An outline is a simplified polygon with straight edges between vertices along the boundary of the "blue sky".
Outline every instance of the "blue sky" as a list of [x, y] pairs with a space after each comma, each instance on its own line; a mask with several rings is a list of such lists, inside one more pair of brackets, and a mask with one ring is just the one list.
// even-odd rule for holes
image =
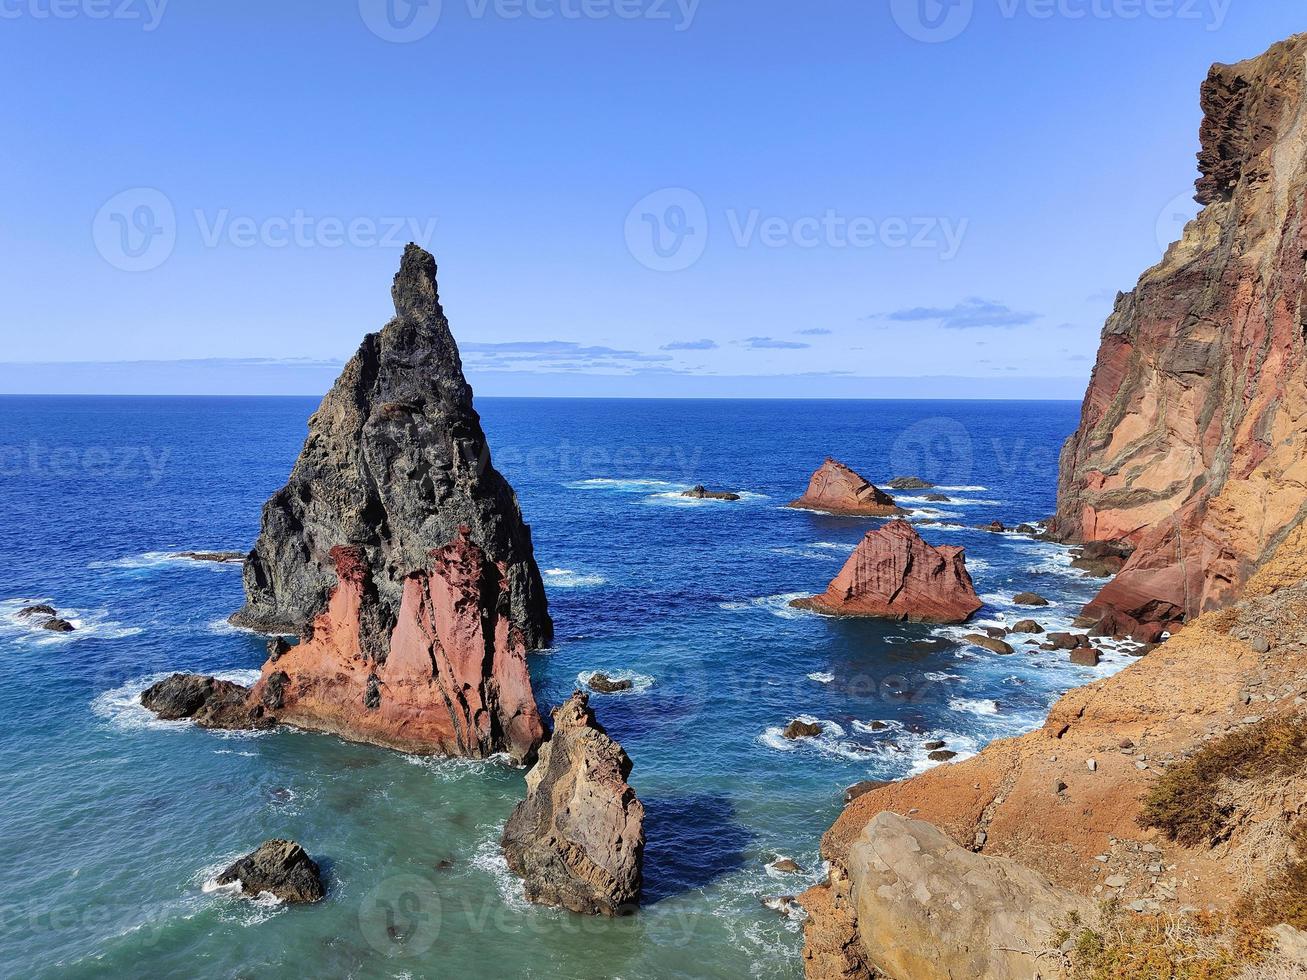
[[417, 238], [438, 256], [443, 300], [479, 394], [1080, 397], [1114, 292], [1129, 288], [1191, 214], [1200, 84], [1211, 62], [1240, 60], [1307, 26], [1299, 4], [1278, 0], [812, 0], [427, 0], [85, 0], [0, 0], [0, 76], [4, 82], [0, 233], [0, 391], [317, 392], [389, 310], [388, 286], [404, 242]]

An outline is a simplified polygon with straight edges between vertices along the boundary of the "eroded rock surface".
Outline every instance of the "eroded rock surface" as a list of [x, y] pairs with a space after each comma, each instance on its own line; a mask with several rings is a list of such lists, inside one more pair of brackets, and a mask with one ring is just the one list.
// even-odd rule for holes
[[190, 719], [203, 728], [233, 730], [255, 730], [273, 727], [277, 720], [260, 703], [250, 701], [250, 689], [236, 683], [202, 675], [177, 673], [147, 688], [140, 697], [142, 705], [164, 720]]
[[906, 512], [897, 506], [891, 496], [883, 492], [843, 463], [828, 458], [813, 475], [803, 496], [791, 502], [788, 507], [816, 510], [843, 515], [890, 516], [900, 515]]
[[337, 580], [330, 553], [339, 545], [360, 548], [376, 591], [374, 635], [385, 637], [395, 623], [411, 575], [426, 568], [429, 553], [450, 543], [462, 525], [492, 563], [505, 567], [510, 619], [528, 650], [548, 645], [553, 634], [541, 578], [533, 556], [530, 534], [512, 489], [494, 467], [450, 328], [439, 301], [434, 257], [416, 245], [408, 245], [391, 291], [396, 315], [379, 333], [368, 335], [310, 421], [308, 437], [287, 484], [264, 505], [261, 534], [243, 569], [247, 605], [232, 618], [236, 624], [268, 632], [298, 633], [322, 611]]
[[[1150, 640], [1198, 614], [1227, 604], [1307, 510], [1307, 352], [1303, 328], [1304, 255], [1307, 245], [1303, 195], [1307, 189], [1307, 101], [1304, 94], [1307, 35], [1299, 35], [1246, 62], [1214, 66], [1200, 92], [1203, 110], [1197, 198], [1205, 207], [1158, 265], [1144, 273], [1134, 291], [1119, 295], [1104, 332], [1078, 429], [1063, 451], [1055, 533], [1070, 541], [1124, 543], [1135, 551], [1086, 611], [1102, 621], [1105, 631]], [[1113, 571], [1100, 561], [1096, 571]]]
[[644, 809], [627, 780], [633, 767], [627, 755], [597, 722], [585, 694], [577, 691], [553, 713], [554, 732], [541, 748], [537, 764], [527, 775], [527, 798], [514, 809], [504, 831], [502, 846], [510, 869], [524, 880], [526, 898], [533, 902], [565, 908], [579, 913], [615, 916], [632, 912], [640, 899], [644, 843]]
[[830, 615], [874, 617], [918, 622], [963, 623], [982, 607], [966, 567], [964, 549], [953, 546], [930, 546], [906, 521], [896, 520], [867, 533], [824, 594], [794, 601], [793, 605]]
[[284, 902], [295, 904], [306, 904], [321, 900], [327, 894], [320, 869], [299, 844], [285, 840], [271, 840], [262, 844], [258, 849], [235, 862], [218, 876], [216, 883], [223, 886], [239, 883], [242, 894], [252, 897], [267, 893]]

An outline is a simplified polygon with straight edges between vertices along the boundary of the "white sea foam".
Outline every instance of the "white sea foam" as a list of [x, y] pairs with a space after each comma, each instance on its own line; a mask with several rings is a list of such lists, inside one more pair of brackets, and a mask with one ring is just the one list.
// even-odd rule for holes
[[180, 552], [167, 552], [153, 551], [138, 555], [91, 562], [88, 567], [95, 569], [138, 570], [158, 569], [173, 566], [205, 567], [211, 569], [242, 569], [243, 563], [239, 561], [204, 561], [188, 557]]
[[[893, 732], [901, 731], [903, 727], [902, 723], [892, 720], [885, 720], [877, 722], [865, 722], [858, 720], [854, 720], [851, 725], [855, 731], [864, 734], [883, 736]], [[878, 728], [876, 724], [885, 726]]]
[[534, 907], [526, 900], [522, 881], [513, 874], [508, 867], [501, 845], [503, 826], [489, 828], [490, 834], [478, 843], [469, 862], [471, 866], [490, 876], [505, 905], [516, 912], [528, 912]]
[[0, 601], [0, 634], [18, 644], [38, 646], [57, 646], [89, 639], [120, 639], [144, 633], [144, 627], [130, 627], [109, 618], [109, 611], [105, 609], [88, 610], [71, 608], [57, 608], [56, 616], [67, 621], [75, 628], [70, 632], [57, 632], [45, 629], [43, 625], [50, 617], [46, 615], [20, 616], [19, 611], [26, 607], [40, 604], [55, 606], [54, 602], [47, 598], [33, 599], [19, 598]]
[[764, 500], [769, 499], [767, 495], [743, 490], [732, 491], [740, 497], [739, 501], [732, 501], [709, 497], [701, 498], [684, 496], [684, 490], [676, 490], [654, 493], [647, 498], [647, 502], [654, 504], [676, 506], [680, 507], [723, 506], [756, 500]]
[[1001, 506], [1002, 502], [997, 500], [970, 498], [951, 498], [946, 501], [932, 501], [927, 495], [913, 496], [904, 496], [896, 495], [894, 499], [896, 504], [902, 505], [906, 504], [912, 505], [917, 509], [916, 505], [924, 505], [919, 509], [923, 513], [936, 504], [940, 504], [946, 507], [957, 506]]
[[810, 715], [799, 715], [796, 720], [821, 725], [823, 729], [818, 736], [796, 739], [786, 739], [783, 734], [785, 726], [771, 726], [758, 736], [759, 741], [771, 749], [788, 753], [811, 748], [821, 753], [858, 761], [865, 761], [876, 754], [876, 749], [847, 739], [847, 733], [842, 726], [832, 721], [819, 719]]
[[408, 754], [401, 756], [406, 763], [426, 769], [441, 782], [458, 782], [465, 778], [481, 776], [493, 768], [513, 766], [513, 759], [506, 753], [500, 752], [482, 759]]
[[564, 485], [570, 489], [593, 490], [607, 490], [619, 492], [640, 493], [679, 486], [685, 489], [689, 489], [688, 485], [674, 483], [658, 479], [636, 478], [621, 479], [613, 478], [596, 478], [571, 482]]
[[[103, 692], [93, 699], [90, 706], [93, 714], [120, 730], [135, 731], [147, 729], [164, 730], [178, 730], [190, 727], [193, 723], [186, 719], [169, 721], [160, 719], [140, 703], [140, 695], [152, 685], [172, 675], [176, 671], [166, 671], [135, 679], [119, 687]], [[212, 674], [216, 678], [247, 686], [253, 685], [261, 677], [258, 670], [232, 670]], [[240, 732], [214, 731], [215, 737], [258, 737], [266, 732]]]
[[719, 608], [728, 611], [765, 611], [782, 619], [796, 619], [811, 614], [806, 610], [796, 609], [789, 604], [794, 600], [807, 597], [809, 593], [797, 592], [740, 601], [724, 602], [719, 604]]
[[583, 573], [563, 568], [552, 568], [541, 572], [546, 583], [554, 587], [563, 588], [582, 588], [598, 586], [605, 584], [607, 580], [599, 575], [591, 573]]
[[651, 676], [625, 670], [609, 670], [599, 671], [589, 670], [580, 672], [577, 676], [577, 683], [583, 688], [589, 690], [588, 686], [596, 673], [603, 672], [610, 680], [628, 680], [632, 682], [632, 689], [612, 693], [616, 695], [626, 695], [642, 693], [654, 685], [655, 679]]
[[834, 674], [829, 672], [814, 672], [807, 675], [808, 679], [819, 683], [826, 684], [833, 682], [834, 678]]
[[971, 485], [959, 485], [955, 486], [939, 486], [934, 489], [941, 492], [984, 492], [989, 490], [987, 486]]
[[973, 699], [954, 697], [949, 699], [949, 708], [954, 711], [966, 713], [978, 716], [993, 716], [999, 714], [999, 707], [996, 701], [991, 699]]

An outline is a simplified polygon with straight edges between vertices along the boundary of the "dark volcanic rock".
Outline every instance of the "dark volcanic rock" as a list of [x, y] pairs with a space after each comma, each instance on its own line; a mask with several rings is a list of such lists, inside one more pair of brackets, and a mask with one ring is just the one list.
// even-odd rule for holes
[[1013, 599], [1014, 604], [1029, 606], [1049, 606], [1049, 600], [1037, 594], [1029, 592], [1024, 592], [1016, 595]]
[[632, 680], [611, 678], [603, 672], [597, 672], [589, 678], [586, 686], [597, 693], [615, 693], [632, 690], [634, 686]]
[[524, 880], [526, 897], [532, 902], [566, 908], [580, 913], [613, 916], [633, 912], [641, 892], [644, 839], [644, 809], [627, 780], [633, 767], [628, 756], [596, 721], [585, 694], [577, 691], [555, 711], [553, 736], [539, 749], [539, 760], [527, 776], [527, 798], [512, 811], [505, 828], [502, 845], [509, 868]]
[[846, 806], [847, 805], [865, 794], [889, 784], [885, 781], [873, 780], [864, 780], [850, 786], [845, 790], [843, 799]]
[[1015, 652], [1013, 647], [1003, 640], [991, 636], [978, 634], [969, 634], [963, 637], [964, 642], [985, 648], [1000, 655], [1010, 655]]
[[886, 484], [889, 488], [899, 490], [910, 490], [933, 489], [935, 485], [916, 477], [896, 477]]
[[205, 552], [188, 551], [179, 553], [178, 557], [200, 562], [221, 563], [232, 563], [243, 562], [247, 556], [245, 552], [234, 552], [230, 551], [218, 552]]
[[728, 501], [737, 501], [741, 499], [740, 495], [732, 492], [716, 491], [710, 491], [701, 485], [696, 485], [695, 487], [682, 493], [682, 496], [697, 499], [714, 499]]
[[790, 740], [815, 737], [821, 734], [825, 730], [820, 723], [810, 723], [796, 718], [790, 722], [782, 732], [783, 737]]
[[530, 650], [548, 645], [553, 633], [541, 578], [533, 556], [531, 538], [512, 489], [494, 467], [450, 327], [438, 300], [435, 259], [417, 245], [408, 245], [392, 289], [396, 315], [379, 333], [368, 335], [310, 421], [308, 437], [287, 484], [264, 505], [261, 533], [244, 566], [246, 606], [233, 616], [233, 623], [267, 632], [299, 633], [324, 607], [338, 579], [330, 555], [337, 546], [361, 547], [377, 594], [376, 623], [366, 632], [384, 638], [397, 615], [406, 577], [427, 567], [429, 553], [454, 541], [462, 525], [490, 562], [506, 566], [511, 620]]
[[58, 612], [53, 606], [43, 604], [26, 607], [18, 611], [17, 615], [21, 618], [29, 618], [37, 615], [54, 617]]
[[282, 901], [293, 904], [313, 903], [322, 899], [326, 892], [319, 867], [297, 842], [283, 840], [271, 840], [262, 844], [257, 850], [235, 862], [218, 876], [217, 885], [228, 885], [239, 883], [243, 894], [253, 897], [267, 892]]
[[1027, 619], [1017, 622], [1012, 628], [1012, 633], [1017, 634], [1042, 634], [1045, 630], [1039, 623], [1032, 619]]
[[75, 627], [68, 621], [64, 619], [56, 617], [52, 617], [41, 624], [42, 628], [51, 631], [65, 633], [74, 631]]
[[177, 673], [155, 684], [143, 692], [140, 699], [143, 706], [165, 720], [190, 719], [205, 729], [252, 730], [269, 728], [276, 724], [276, 718], [266, 713], [261, 705], [249, 703], [250, 689], [231, 682], [200, 675]]
[[931, 751], [928, 755], [929, 761], [944, 762], [951, 760], [959, 754], [952, 750], [942, 750]]

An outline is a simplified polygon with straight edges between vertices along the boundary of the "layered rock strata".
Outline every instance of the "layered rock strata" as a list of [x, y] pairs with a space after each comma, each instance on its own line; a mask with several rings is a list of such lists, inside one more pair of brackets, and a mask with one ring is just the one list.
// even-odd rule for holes
[[804, 495], [789, 503], [789, 507], [822, 511], [834, 514], [853, 516], [900, 516], [906, 512], [897, 506], [892, 497], [873, 485], [850, 468], [829, 457], [812, 476]]
[[644, 838], [644, 809], [627, 780], [633, 767], [628, 756], [597, 722], [585, 694], [577, 691], [553, 713], [554, 733], [540, 749], [538, 764], [527, 774], [527, 798], [514, 809], [505, 828], [502, 845], [510, 869], [524, 880], [525, 894], [530, 901], [592, 915], [616, 916], [632, 912], [639, 900], [642, 882]]
[[1307, 357], [1303, 304], [1307, 170], [1307, 35], [1299, 35], [1246, 62], [1214, 66], [1200, 92], [1203, 112], [1197, 200], [1205, 207], [1157, 266], [1145, 272], [1133, 292], [1120, 294], [1106, 326], [1078, 428], [1063, 450], [1055, 533], [1072, 542], [1115, 542], [1134, 552], [1087, 610], [1105, 631], [1149, 640], [1235, 598], [1251, 575], [1307, 512]]
[[965, 564], [965, 550], [955, 546], [931, 546], [905, 521], [897, 520], [868, 532], [824, 593], [795, 601], [792, 605], [829, 615], [871, 617], [918, 622], [963, 623], [982, 607]]

